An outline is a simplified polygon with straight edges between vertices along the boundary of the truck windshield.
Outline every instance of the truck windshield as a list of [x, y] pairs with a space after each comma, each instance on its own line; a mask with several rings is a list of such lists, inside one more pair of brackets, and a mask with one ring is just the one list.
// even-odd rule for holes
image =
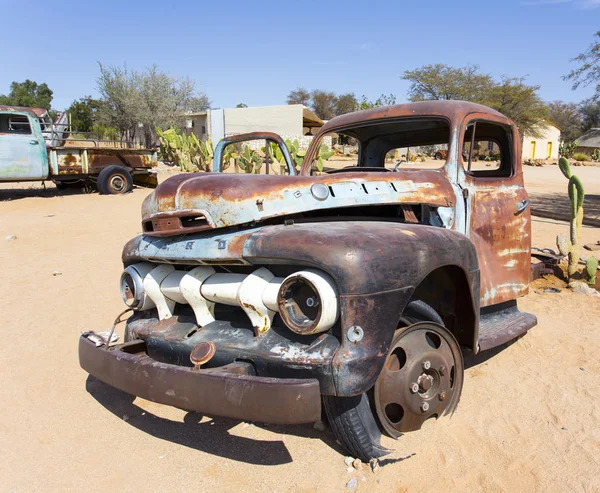
[[448, 147], [450, 139], [450, 131], [449, 122], [442, 118], [414, 118], [410, 117], [380, 122], [367, 122], [323, 135], [318, 146], [323, 147], [323, 143], [331, 144], [334, 154], [324, 161], [318, 152], [312, 163], [312, 173], [319, 172], [333, 173], [343, 171], [381, 171], [402, 169], [439, 169], [444, 165], [448, 157]]

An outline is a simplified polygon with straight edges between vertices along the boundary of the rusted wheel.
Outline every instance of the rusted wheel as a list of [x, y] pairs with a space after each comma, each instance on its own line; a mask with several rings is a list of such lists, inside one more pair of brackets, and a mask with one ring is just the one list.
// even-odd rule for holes
[[374, 400], [377, 416], [384, 430], [395, 439], [405, 432], [418, 430], [426, 420], [432, 417], [439, 417], [454, 410], [459, 401], [463, 383], [463, 374], [464, 366], [460, 347], [453, 335], [441, 325], [431, 322], [419, 322], [397, 330], [395, 334], [384, 366], [374, 387]]
[[[433, 308], [420, 300], [413, 300], [407, 306], [400, 320], [401, 327], [395, 332], [385, 364], [375, 385], [368, 392], [352, 397], [323, 396], [324, 407], [333, 432], [338, 440], [351, 455], [365, 461], [391, 452], [380, 444], [382, 430], [396, 438], [406, 431], [419, 429], [425, 420], [454, 410], [460, 397], [463, 379], [463, 362], [460, 347], [450, 332], [444, 328], [442, 318]], [[411, 385], [417, 383], [416, 388]]]
[[97, 180], [97, 188], [101, 194], [122, 194], [131, 191], [133, 184], [133, 180], [131, 175], [127, 169], [122, 166], [112, 165], [103, 169], [99, 174]]

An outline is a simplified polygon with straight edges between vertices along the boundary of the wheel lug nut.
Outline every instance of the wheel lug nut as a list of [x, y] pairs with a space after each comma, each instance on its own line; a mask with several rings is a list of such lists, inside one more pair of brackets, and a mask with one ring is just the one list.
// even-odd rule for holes
[[445, 366], [441, 366], [439, 369], [439, 372], [441, 376], [444, 376], [446, 373], [446, 368]]
[[410, 389], [412, 393], [417, 393], [419, 389], [419, 385], [417, 383], [413, 383], [410, 385]]
[[431, 365], [429, 361], [424, 361], [422, 366], [423, 366], [424, 371], [425, 370], [429, 370], [431, 366]]
[[441, 401], [445, 400], [446, 396], [446, 392], [441, 392], [438, 397], [439, 397], [440, 402]]
[[421, 408], [422, 412], [425, 412], [429, 410], [429, 406], [428, 402], [424, 402], [421, 404]]

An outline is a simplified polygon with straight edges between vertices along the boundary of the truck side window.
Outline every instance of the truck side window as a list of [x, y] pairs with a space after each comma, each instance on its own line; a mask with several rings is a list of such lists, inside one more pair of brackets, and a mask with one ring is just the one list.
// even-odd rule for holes
[[512, 151], [512, 133], [510, 127], [483, 121], [475, 121], [468, 124], [464, 135], [462, 152], [460, 158], [466, 172], [474, 176], [491, 177], [511, 177], [514, 167], [514, 158]]
[[29, 121], [27, 117], [18, 115], [2, 114], [0, 117], [0, 133], [17, 134], [31, 134], [31, 127]]

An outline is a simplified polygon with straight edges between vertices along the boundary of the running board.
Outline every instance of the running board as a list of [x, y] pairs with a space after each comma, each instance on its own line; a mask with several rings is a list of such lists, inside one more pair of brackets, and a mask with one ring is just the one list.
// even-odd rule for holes
[[519, 311], [515, 301], [503, 303], [493, 307], [486, 307], [481, 310], [480, 318], [478, 344], [478, 351], [484, 351], [506, 343], [523, 335], [531, 328], [537, 325], [537, 319], [535, 315]]

